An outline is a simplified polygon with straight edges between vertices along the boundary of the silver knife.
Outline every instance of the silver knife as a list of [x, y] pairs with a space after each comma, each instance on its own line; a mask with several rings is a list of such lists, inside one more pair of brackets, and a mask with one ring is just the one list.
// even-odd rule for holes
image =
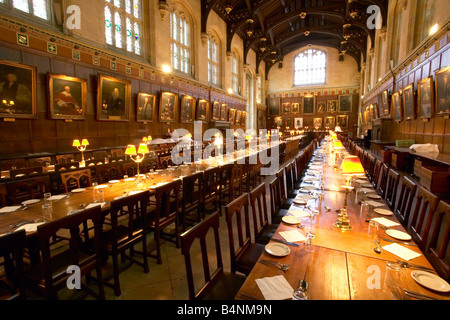
[[417, 247], [418, 245], [414, 243], [410, 242], [412, 243], [406, 242], [398, 241], [386, 238], [380, 238], [385, 241], [390, 242], [401, 244], [412, 246], [416, 246]]
[[299, 247], [299, 244], [291, 242], [289, 242], [279, 239], [273, 238], [270, 240], [286, 244], [287, 245], [296, 246], [294, 247]]
[[415, 292], [405, 289], [403, 289], [406, 295], [419, 299], [437, 300], [442, 300], [432, 297], [419, 293]]

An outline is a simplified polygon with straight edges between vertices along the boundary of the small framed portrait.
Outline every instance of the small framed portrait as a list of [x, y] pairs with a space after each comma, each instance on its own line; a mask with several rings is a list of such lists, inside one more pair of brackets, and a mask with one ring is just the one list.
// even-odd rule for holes
[[337, 125], [342, 129], [347, 129], [348, 127], [348, 116], [346, 115], [338, 115], [337, 118]]
[[371, 104], [372, 112], [373, 119], [378, 119], [380, 118], [380, 114], [379, 105], [378, 103], [374, 103], [372, 106]]
[[313, 121], [313, 125], [315, 129], [319, 129], [322, 128], [323, 120], [322, 118], [314, 118]]
[[323, 113], [327, 112], [326, 101], [317, 101], [317, 113]]
[[245, 125], [246, 124], [247, 112], [245, 111], [243, 111], [241, 115], [241, 119], [240, 123], [241, 125]]
[[177, 122], [178, 108], [178, 98], [179, 100], [178, 94], [173, 93], [171, 92], [163, 91], [161, 93], [159, 111], [159, 121], [162, 122], [166, 122], [170, 123], [173, 122]]
[[326, 111], [330, 113], [334, 113], [338, 111], [337, 110], [338, 100], [327, 100], [327, 107]]
[[315, 110], [315, 100], [314, 96], [305, 96], [303, 99], [303, 114], [314, 114]]
[[294, 128], [297, 129], [303, 128], [303, 118], [299, 117], [301, 118], [295, 118], [294, 121]]
[[293, 129], [294, 125], [293, 120], [292, 118], [286, 118], [285, 121], [285, 125], [286, 129]]
[[146, 93], [138, 93], [137, 100], [137, 108], [136, 121], [138, 122], [142, 122], [146, 123], [149, 122], [153, 122], [154, 111], [155, 107], [155, 101], [156, 99], [155, 95]]
[[208, 100], [204, 99], [199, 99], [197, 104], [196, 115], [196, 120], [198, 121], [202, 121], [203, 123], [207, 123], [208, 121], [209, 116], [210, 104]]
[[234, 109], [230, 109], [229, 112], [228, 117], [228, 121], [233, 124], [235, 120], [235, 118], [236, 110]]
[[289, 103], [283, 103], [282, 105], [283, 115], [287, 115], [291, 113], [291, 104]]
[[387, 90], [386, 90], [382, 92], [381, 97], [381, 109], [382, 111], [381, 116], [384, 117], [390, 117], [391, 115], [390, 105], [389, 100], [389, 94]]
[[295, 113], [299, 113], [300, 111], [300, 104], [298, 103], [292, 103], [291, 108], [291, 112], [295, 114]]
[[131, 82], [128, 80], [120, 79], [106, 75], [101, 74], [99, 77], [98, 93], [97, 116], [97, 120], [108, 121], [129, 121], [129, 114], [131, 99]]
[[227, 121], [228, 105], [226, 104], [221, 104], [220, 113], [220, 121]]
[[418, 91], [417, 101], [418, 99], [418, 109], [420, 113], [420, 118], [424, 119], [433, 117], [434, 111], [434, 87], [432, 75], [422, 80], [418, 83], [417, 93]]
[[193, 97], [187, 95], [183, 95], [181, 98], [181, 103], [180, 122], [183, 123], [193, 123], [195, 119], [195, 113], [196, 99]]
[[402, 119], [402, 101], [401, 97], [400, 92], [396, 91], [392, 96], [392, 105], [394, 116], [394, 120], [398, 122], [400, 122]]
[[280, 114], [280, 98], [269, 98], [268, 101], [268, 115], [271, 116], [279, 116]]
[[24, 65], [17, 63], [8, 61], [0, 60], [0, 117], [5, 118], [36, 118], [37, 112], [37, 93], [36, 88], [37, 74], [36, 67]]
[[339, 112], [351, 112], [352, 108], [352, 95], [340, 95], [339, 98]]
[[324, 125], [326, 129], [330, 129], [334, 130], [335, 126], [335, 117], [333, 116], [327, 116], [329, 117], [325, 117], [325, 121]]
[[405, 120], [412, 120], [416, 118], [416, 111], [415, 113], [416, 107], [416, 103], [414, 93], [414, 86], [415, 85], [411, 84], [403, 88], [403, 98], [404, 116]]
[[217, 121], [221, 120], [220, 119], [221, 106], [219, 102], [215, 101], [213, 102], [212, 119], [212, 120]]
[[450, 115], [450, 66], [445, 68], [436, 72], [435, 75], [435, 89], [436, 93], [435, 97], [437, 109], [436, 107], [436, 115]]
[[238, 124], [239, 124], [241, 120], [242, 112], [241, 110], [237, 110], [235, 116], [235, 123]]
[[282, 117], [275, 117], [274, 120], [274, 127], [277, 128], [281, 128], [282, 126]]
[[87, 93], [86, 80], [62, 75], [49, 74], [49, 114], [51, 119], [64, 119], [83, 120], [86, 118], [87, 98]]

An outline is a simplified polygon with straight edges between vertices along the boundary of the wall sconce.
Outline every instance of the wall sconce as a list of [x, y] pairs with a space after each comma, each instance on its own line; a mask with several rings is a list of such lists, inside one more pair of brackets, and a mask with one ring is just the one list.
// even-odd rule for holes
[[305, 19], [307, 14], [306, 12], [301, 12], [299, 15], [301, 19]]

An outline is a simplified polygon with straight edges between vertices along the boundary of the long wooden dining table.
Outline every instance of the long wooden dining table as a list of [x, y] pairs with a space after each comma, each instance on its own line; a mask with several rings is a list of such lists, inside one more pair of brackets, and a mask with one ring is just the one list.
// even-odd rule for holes
[[[326, 157], [327, 160], [323, 164], [323, 195], [307, 204], [314, 208], [314, 201], [319, 212], [311, 226], [309, 217], [303, 218], [299, 228], [299, 224], [280, 223], [272, 238], [285, 240], [279, 232], [296, 230], [304, 235], [311, 229], [315, 236], [312, 241], [314, 252], [307, 252], [303, 242], [294, 242], [300, 246], [287, 245], [290, 251], [288, 255], [274, 256], [266, 251], [262, 254], [234, 299], [239, 300], [264, 300], [265, 298], [257, 283], [258, 279], [269, 278], [282, 275], [294, 290], [301, 279], [308, 283], [307, 292], [308, 300], [381, 300], [408, 299], [407, 295], [395, 296], [384, 282], [388, 262], [406, 261], [385, 249], [380, 253], [375, 252], [374, 235], [369, 233], [369, 224], [364, 217], [360, 215], [360, 202], [355, 200], [355, 190], [347, 192], [342, 187], [345, 179], [335, 167], [328, 164], [330, 157]], [[411, 274], [414, 269], [401, 267], [398, 283], [399, 288], [408, 290], [438, 299], [450, 300], [450, 292], [444, 293], [428, 289], [415, 281]], [[385, 229], [392, 229], [407, 232], [393, 214], [386, 216], [374, 212], [374, 207], [370, 207], [372, 218], [384, 218], [397, 223], [394, 227], [386, 228], [378, 227], [377, 235], [382, 247], [393, 244], [396, 240], [387, 234]], [[409, 245], [399, 244], [404, 247], [421, 255], [407, 262], [431, 269], [434, 269], [419, 248], [411, 240]], [[347, 211], [352, 229], [344, 231], [334, 226], [338, 218], [338, 210], [342, 209], [347, 196]], [[369, 193], [360, 200], [369, 200], [368, 195], [377, 193], [366, 177], [359, 177], [352, 182], [353, 186], [368, 189]], [[290, 265], [289, 269], [284, 271], [276, 267], [261, 262], [260, 260], [268, 260]], [[384, 200], [374, 200], [383, 205], [376, 207], [389, 210]], [[311, 160], [313, 164], [321, 156], [319, 150]], [[294, 203], [287, 212], [295, 209], [304, 208]], [[322, 154], [328, 152], [322, 143]], [[310, 185], [302, 182], [301, 188]], [[305, 175], [314, 181], [316, 177]], [[267, 245], [278, 243], [272, 240]]]

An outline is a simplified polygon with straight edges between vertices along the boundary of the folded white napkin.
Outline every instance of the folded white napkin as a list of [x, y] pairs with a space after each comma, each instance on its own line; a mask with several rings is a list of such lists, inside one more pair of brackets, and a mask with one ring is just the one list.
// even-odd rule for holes
[[372, 220], [377, 222], [382, 225], [386, 227], [398, 226], [400, 224], [398, 223], [385, 218], [381, 217], [377, 218], [373, 218]]
[[421, 256], [421, 254], [409, 249], [402, 246], [396, 243], [395, 243], [384, 246], [383, 249], [390, 252], [407, 261], [415, 258]]
[[13, 212], [19, 209], [20, 208], [22, 207], [20, 206], [6, 206], [8, 207], [4, 207], [0, 209], [0, 213], [6, 213]]
[[282, 231], [278, 233], [287, 241], [290, 242], [305, 241], [306, 239], [306, 238], [300, 231], [294, 230], [290, 230], [292, 231]]
[[38, 223], [34, 223], [26, 224], [16, 229], [16, 231], [19, 230], [24, 229], [26, 233], [32, 232], [36, 232], [37, 231], [37, 227], [46, 222], [40, 222]]
[[67, 197], [67, 195], [57, 195], [53, 196], [51, 196], [51, 197], [47, 199], [49, 200], [59, 200]]
[[100, 203], [91, 203], [85, 207], [85, 209], [89, 209], [96, 206], [100, 205], [102, 208], [106, 203], [107, 202], [104, 202]]
[[255, 280], [265, 299], [268, 300], [282, 300], [291, 299], [294, 291], [291, 285], [287, 281], [283, 275], [277, 275], [279, 276], [267, 277]]
[[291, 209], [287, 212], [293, 216], [300, 218], [308, 217], [310, 216], [309, 213], [308, 213], [301, 209]]
[[374, 207], [377, 207], [385, 205], [383, 204], [385, 203], [374, 201], [366, 201], [368, 204]]

